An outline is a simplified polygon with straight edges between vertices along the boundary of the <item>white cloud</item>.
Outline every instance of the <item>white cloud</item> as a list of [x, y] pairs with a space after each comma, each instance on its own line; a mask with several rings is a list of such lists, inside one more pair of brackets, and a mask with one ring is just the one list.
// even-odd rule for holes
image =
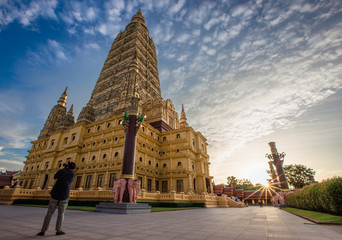
[[179, 12], [184, 5], [185, 4], [185, 0], [177, 0], [179, 1], [175, 4], [173, 4], [169, 10], [170, 13], [173, 14]]
[[19, 22], [24, 26], [29, 26], [39, 17], [47, 18], [52, 19], [57, 19], [55, 12], [55, 10], [58, 4], [57, 0], [42, 0], [38, 1], [30, 1], [27, 3], [21, 1], [17, 2], [11, 1], [2, 1], [2, 6], [0, 9], [0, 29], [5, 27], [12, 22], [17, 20]]
[[185, 33], [184, 33], [179, 36], [178, 37], [176, 40], [178, 42], [183, 43], [187, 41], [190, 37], [190, 35]]
[[89, 43], [85, 45], [86, 48], [90, 48], [98, 50], [100, 49], [100, 46], [96, 43]]

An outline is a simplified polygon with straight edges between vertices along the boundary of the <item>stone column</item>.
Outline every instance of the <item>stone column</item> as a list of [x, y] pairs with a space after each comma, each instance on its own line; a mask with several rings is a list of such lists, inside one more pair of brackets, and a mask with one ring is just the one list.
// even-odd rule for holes
[[123, 202], [127, 203], [129, 202], [128, 181], [130, 179], [134, 179], [134, 171], [136, 147], [136, 142], [137, 138], [136, 134], [139, 129], [141, 123], [143, 119], [141, 115], [138, 119], [137, 114], [138, 116], [139, 99], [132, 96], [131, 104], [128, 115], [126, 114], [123, 122], [124, 130], [126, 134], [124, 150], [123, 161], [121, 173], [121, 177], [127, 180], [126, 187], [123, 198]]
[[269, 145], [271, 148], [272, 155], [274, 163], [274, 164], [276, 168], [277, 173], [280, 185], [282, 189], [289, 189], [288, 184], [286, 179], [285, 174], [283, 170], [283, 167], [279, 157], [279, 154], [276, 148], [275, 143], [276, 142], [270, 142]]

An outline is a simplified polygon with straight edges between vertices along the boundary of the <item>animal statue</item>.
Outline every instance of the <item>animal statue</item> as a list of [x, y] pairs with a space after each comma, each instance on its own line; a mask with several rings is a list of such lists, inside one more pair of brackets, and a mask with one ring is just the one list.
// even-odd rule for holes
[[134, 198], [133, 200], [135, 204], [137, 202], [138, 194], [140, 193], [141, 187], [141, 181], [139, 179], [135, 179], [134, 182], [134, 186], [133, 190], [134, 194]]
[[139, 193], [141, 189], [140, 184], [141, 183], [140, 180], [136, 179], [129, 179], [128, 182], [129, 199], [130, 204], [131, 203], [135, 203], [137, 202], [137, 198]]
[[126, 188], [126, 183], [128, 182], [124, 179], [116, 179], [113, 186], [114, 198], [114, 203], [122, 203], [123, 195]]

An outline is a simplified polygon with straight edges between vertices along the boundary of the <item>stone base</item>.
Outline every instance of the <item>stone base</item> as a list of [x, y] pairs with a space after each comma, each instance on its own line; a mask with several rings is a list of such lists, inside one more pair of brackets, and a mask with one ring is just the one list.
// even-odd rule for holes
[[116, 203], [100, 202], [100, 204], [96, 206], [96, 212], [110, 213], [115, 214], [132, 214], [143, 213], [147, 213], [151, 212], [151, 208], [152, 207], [147, 204], [139, 203]]

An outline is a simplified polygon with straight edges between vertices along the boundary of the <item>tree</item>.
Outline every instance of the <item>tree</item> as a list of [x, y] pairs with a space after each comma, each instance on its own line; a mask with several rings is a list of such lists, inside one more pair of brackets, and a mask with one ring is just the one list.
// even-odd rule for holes
[[228, 187], [232, 187], [232, 183], [235, 182], [236, 184], [236, 189], [250, 190], [254, 190], [258, 188], [259, 187], [254, 186], [250, 180], [248, 179], [237, 179], [237, 178], [233, 176], [229, 176], [228, 178], [227, 176], [227, 185]]
[[314, 182], [314, 177], [316, 172], [312, 169], [300, 164], [292, 164], [290, 165], [285, 165], [284, 168], [284, 172], [287, 179], [287, 182], [295, 188], [298, 189], [302, 188], [307, 185], [309, 185], [313, 180]]
[[235, 184], [237, 180], [236, 177], [232, 176], [228, 176], [230, 177], [227, 177], [227, 183], [228, 187], [232, 187], [232, 183], [235, 182]]
[[237, 179], [237, 183], [236, 188], [241, 189], [248, 190], [246, 189], [254, 188], [254, 185], [252, 183], [249, 179], [244, 179], [245, 178], [241, 179]]

